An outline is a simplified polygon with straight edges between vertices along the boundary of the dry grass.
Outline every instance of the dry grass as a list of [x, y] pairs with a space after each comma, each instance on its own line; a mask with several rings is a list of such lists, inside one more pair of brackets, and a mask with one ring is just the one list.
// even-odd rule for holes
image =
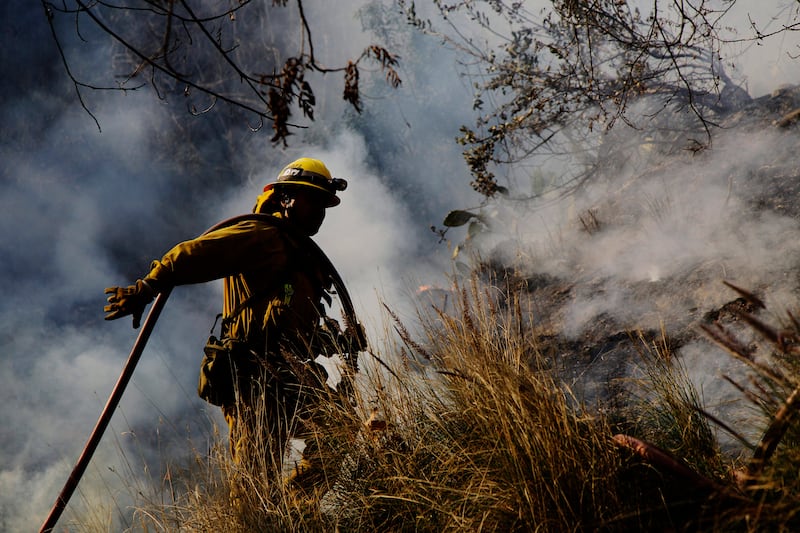
[[[239, 471], [230, 461], [223, 443], [209, 454], [198, 454], [193, 464], [171, 472], [168, 494], [138, 506], [133, 528], [148, 531], [651, 531], [789, 531], [798, 526], [800, 438], [794, 419], [797, 385], [795, 356], [798, 334], [795, 324], [766, 340], [776, 364], [752, 364], [756, 375], [746, 388], [759, 402], [775, 446], [761, 453], [759, 465], [742, 464], [718, 451], [710, 421], [665, 339], [641, 339], [644, 366], [639, 399], [618, 412], [582, 405], [540, 356], [536, 341], [513, 293], [501, 297], [475, 280], [459, 289], [455, 310], [424, 315], [426, 338], [412, 338], [399, 321], [394, 324], [401, 337], [394, 377], [374, 370], [362, 374], [357, 408], [351, 409], [330, 401], [326, 432], [336, 430], [334, 451], [328, 462], [328, 490], [298, 498], [283, 487], [278, 468], [264, 468], [256, 473]], [[628, 449], [613, 437], [621, 429], [659, 448]], [[717, 332], [717, 338], [735, 353], [738, 345], [727, 332]]]

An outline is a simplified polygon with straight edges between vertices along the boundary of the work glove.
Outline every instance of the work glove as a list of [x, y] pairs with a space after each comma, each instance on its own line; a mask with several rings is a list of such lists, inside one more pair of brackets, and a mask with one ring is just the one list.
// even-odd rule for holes
[[138, 328], [140, 324], [142, 314], [145, 308], [154, 298], [157, 291], [152, 286], [150, 283], [143, 280], [137, 280], [135, 284], [127, 287], [110, 287], [105, 289], [105, 294], [109, 295], [107, 299], [109, 305], [104, 306], [105, 320], [114, 320], [125, 316], [132, 315], [133, 321], [133, 328]]

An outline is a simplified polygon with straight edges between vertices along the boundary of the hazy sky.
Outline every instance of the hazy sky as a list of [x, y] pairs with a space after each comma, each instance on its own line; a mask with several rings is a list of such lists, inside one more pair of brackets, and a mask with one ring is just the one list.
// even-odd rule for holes
[[[282, 165], [304, 154], [324, 160], [335, 175], [350, 180], [341, 207], [331, 211], [318, 240], [340, 269], [370, 330], [378, 341], [383, 330], [379, 301], [384, 298], [406, 311], [405, 300], [418, 283], [445, 283], [449, 251], [428, 228], [439, 224], [447, 210], [477, 205], [456, 139], [459, 125], [472, 123], [472, 87], [460, 74], [453, 56], [435, 42], [421, 41], [406, 30], [393, 35], [402, 45], [401, 90], [392, 93], [379, 84], [367, 88], [362, 118], [346, 112], [340, 101], [341, 79], [332, 77], [322, 84], [315, 129], [294, 136], [288, 149], [271, 145], [268, 130], [252, 134], [245, 125], [221, 132], [221, 121], [185, 117], [173, 119], [153, 93], [83, 93], [103, 132], [81, 108], [68, 81], [38, 2], [11, 0], [0, 6], [2, 144], [0, 148], [0, 272], [3, 282], [0, 329], [0, 531], [28, 531], [39, 527], [85, 442], [120, 371], [135, 337], [129, 321], [103, 322], [104, 286], [130, 283], [175, 242], [198, 234], [219, 220], [249, 210], [264, 183], [271, 181]], [[517, 231], [510, 235], [533, 250], [550, 247], [555, 229], [564, 248], [531, 263], [531, 269], [551, 269], [566, 264], [566, 275], [578, 275], [587, 264], [610, 280], [605, 304], [654, 313], [622, 290], [627, 282], [656, 277], [720, 256], [750, 276], [763, 265], [745, 263], [756, 255], [777, 269], [785, 267], [764, 235], [779, 236], [784, 244], [797, 230], [792, 221], [772, 218], [745, 223], [730, 215], [725, 178], [749, 155], [733, 135], [706, 164], [721, 171], [684, 203], [690, 169], [668, 188], [679, 209], [669, 213], [665, 224], [618, 229], [597, 242], [583, 243], [564, 218], [571, 211], [561, 206], [515, 213]], [[108, 505], [109, 486], [124, 506], [127, 480], [143, 475], [144, 464], [156, 465], [191, 446], [203, 449], [219, 414], [196, 397], [195, 387], [201, 349], [220, 304], [219, 284], [180, 288], [174, 292], [74, 504]], [[374, 39], [353, 13], [368, 2], [331, 3], [318, 0], [307, 3], [308, 16], [327, 25], [316, 46], [325, 63], [355, 55]], [[788, 37], [770, 46], [750, 47], [740, 63], [752, 94], [765, 94], [781, 83], [795, 82], [796, 65], [786, 58], [796, 50]], [[73, 56], [77, 68], [107, 63], [108, 51], [82, 47]], [[589, 294], [574, 306], [573, 327], [580, 328], [599, 304]], [[736, 228], [739, 241], [760, 254], [741, 254], [736, 242], [720, 239], [721, 228]], [[180, 131], [187, 136], [186, 145], [160, 143]], [[769, 136], [750, 149], [763, 156]], [[664, 192], [641, 190], [642, 198]], [[111, 507], [100, 514], [116, 515]], [[705, 245], [713, 237], [717, 248]]]

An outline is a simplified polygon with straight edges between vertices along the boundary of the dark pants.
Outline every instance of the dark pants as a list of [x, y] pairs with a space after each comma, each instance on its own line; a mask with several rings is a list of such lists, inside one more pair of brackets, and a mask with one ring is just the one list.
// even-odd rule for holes
[[240, 387], [238, 403], [222, 407], [229, 428], [230, 448], [233, 461], [240, 466], [249, 474], [265, 479], [280, 479], [285, 451], [290, 438], [304, 439], [306, 446], [302, 457], [317, 468], [322, 461], [325, 438], [318, 430], [327, 426], [323, 414], [330, 391], [325, 383], [328, 375], [318, 363], [266, 364], [248, 381], [249, 385]]

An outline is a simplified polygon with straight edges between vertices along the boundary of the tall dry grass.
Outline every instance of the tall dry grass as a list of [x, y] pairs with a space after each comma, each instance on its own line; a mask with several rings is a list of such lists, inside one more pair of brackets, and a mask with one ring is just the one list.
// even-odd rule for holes
[[[273, 465], [255, 472], [244, 471], [230, 461], [223, 435], [211, 453], [197, 453], [192, 464], [170, 469], [168, 485], [136, 509], [133, 529], [147, 531], [668, 531], [790, 531], [798, 525], [800, 441], [794, 418], [799, 329], [772, 335], [770, 348], [782, 367], [758, 364], [748, 393], [764, 410], [765, 434], [777, 439], [758, 464], [723, 455], [714, 439], [712, 424], [666, 339], [639, 338], [643, 368], [639, 391], [621, 409], [581, 404], [540, 352], [541, 347], [515, 293], [500, 294], [475, 279], [455, 289], [450, 308], [421, 315], [424, 335], [414, 337], [390, 311], [389, 320], [398, 332], [398, 345], [390, 349], [393, 374], [374, 366], [361, 374], [354, 408], [332, 396], [325, 402], [328, 422], [315, 437], [334, 441], [326, 465], [324, 489], [299, 495], [287, 490], [281, 481], [288, 465]], [[744, 350], [724, 331], [715, 337], [734, 352]], [[622, 430], [637, 439], [614, 438]]]

